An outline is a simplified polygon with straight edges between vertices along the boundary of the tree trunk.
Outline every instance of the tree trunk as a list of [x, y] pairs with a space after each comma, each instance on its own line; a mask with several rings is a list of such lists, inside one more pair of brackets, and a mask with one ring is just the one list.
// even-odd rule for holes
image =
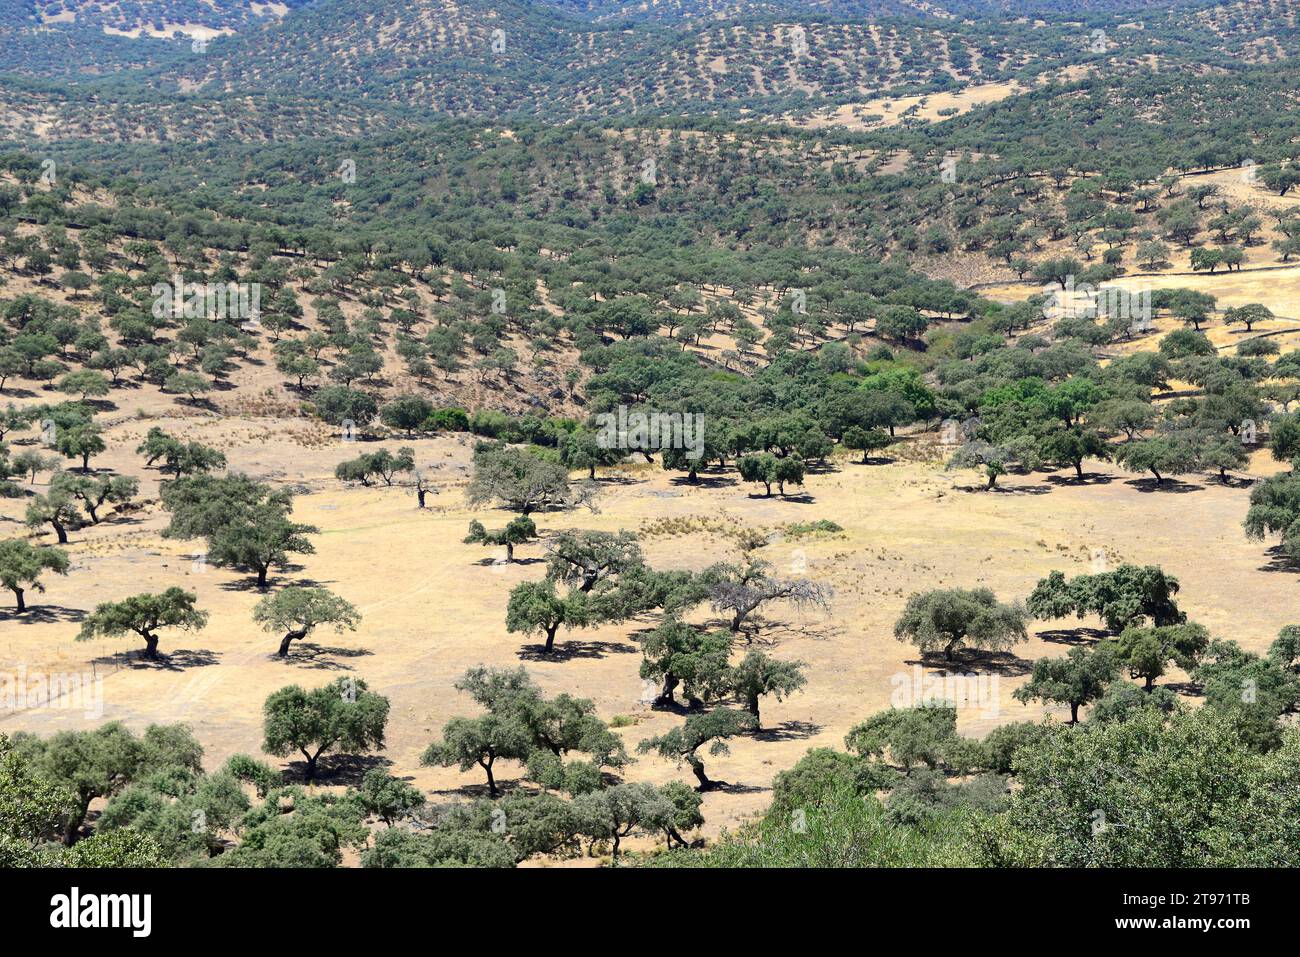
[[955, 657], [954, 650], [960, 639], [952, 639], [945, 647], [944, 651], [945, 659], [949, 661], [953, 661]]
[[158, 636], [149, 632], [145, 632], [142, 636], [145, 640], [146, 645], [144, 653], [144, 657], [156, 661], [159, 657], [157, 649], [158, 645]]
[[662, 690], [655, 703], [662, 704], [675, 704], [675, 690], [681, 681], [674, 675], [669, 673], [664, 675], [664, 682]]
[[294, 640], [303, 639], [308, 633], [308, 629], [302, 629], [298, 630], [291, 630], [285, 634], [280, 644], [278, 651], [278, 656], [287, 658], [291, 644]]
[[1155, 476], [1158, 485], [1162, 484], [1163, 478], [1159, 472], [1154, 467], [1151, 470]]
[[265, 589], [267, 586], [267, 578], [269, 569], [269, 565], [262, 566], [258, 566], [258, 571], [257, 584], [259, 589]]
[[63, 844], [70, 847], [76, 842], [82, 825], [88, 812], [89, 805], [91, 798], [88, 796], [80, 799], [79, 806], [79, 813], [74, 816], [70, 816], [65, 826], [63, 836]]
[[25, 612], [26, 608], [24, 597], [25, 589], [18, 587], [13, 587], [13, 591], [16, 597], [16, 609], [17, 613], [21, 613]]
[[748, 696], [746, 703], [746, 709], [755, 719], [755, 730], [761, 730], [761, 721], [759, 709], [759, 696], [755, 693]]
[[68, 544], [68, 539], [66, 529], [62, 523], [57, 521], [52, 520], [51, 523], [57, 535], [57, 540], [59, 544]]
[[1078, 479], [1082, 481], [1084, 477], [1084, 474], [1081, 465], [1081, 461], [1075, 463], [1075, 467]]
[[507, 562], [513, 562], [514, 558], [514, 542], [506, 542], [507, 558]]
[[499, 793], [494, 777], [492, 765], [492, 761], [486, 763], [480, 762], [481, 766], [485, 769], [486, 773], [490, 796], [495, 799]]
[[308, 754], [304, 748], [303, 753], [306, 758], [305, 779], [308, 783], [314, 781], [316, 775], [317, 763], [321, 752], [319, 750], [314, 754]]
[[689, 760], [692, 772], [696, 777], [699, 784], [696, 790], [703, 791], [709, 790], [714, 787], [715, 783], [708, 778], [705, 771], [703, 762], [696, 757], [692, 756], [687, 760]]
[[1078, 723], [1078, 710], [1081, 704], [1077, 702], [1070, 702], [1071, 712], [1071, 718], [1070, 722], [1072, 725]]
[[418, 508], [422, 509], [425, 508], [425, 502], [427, 491], [422, 489], [417, 489], [418, 504]]
[[545, 645], [545, 652], [550, 653], [553, 649], [554, 639], [559, 626], [558, 622], [547, 628], [547, 639]]

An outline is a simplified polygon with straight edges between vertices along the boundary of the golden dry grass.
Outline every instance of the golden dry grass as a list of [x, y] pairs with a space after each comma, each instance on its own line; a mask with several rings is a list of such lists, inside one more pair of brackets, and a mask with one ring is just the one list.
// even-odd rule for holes
[[[302, 439], [298, 420], [211, 418], [157, 422], [228, 449], [233, 469], [302, 487], [295, 516], [320, 527], [315, 553], [272, 583], [318, 582], [357, 604], [365, 617], [357, 634], [318, 633], [287, 662], [272, 657], [278, 637], [258, 631], [249, 614], [259, 595], [239, 572], [194, 568], [192, 555], [201, 545], [160, 539], [166, 516], [157, 507], [72, 534], [70, 575], [50, 578], [46, 594], [30, 594], [33, 611], [23, 617], [0, 613], [0, 664], [7, 669], [104, 674], [105, 712], [101, 720], [71, 710], [41, 709], [3, 715], [0, 730], [48, 733], [118, 719], [137, 729], [158, 721], [190, 721], [214, 766], [234, 752], [260, 753], [260, 705], [269, 693], [292, 681], [314, 686], [345, 674], [361, 677], [393, 702], [385, 757], [395, 772], [442, 799], [480, 793], [480, 774], [419, 767], [418, 756], [448, 718], [473, 710], [452, 685], [470, 665], [526, 666], [549, 694], [566, 691], [593, 698], [602, 717], [631, 716], [637, 723], [620, 731], [630, 748], [682, 719], [644, 706], [636, 637], [653, 619], [560, 635], [555, 660], [538, 660], [532, 641], [504, 631], [504, 606], [511, 586], [542, 575], [541, 546], [520, 547], [518, 565], [492, 565], [490, 550], [460, 543], [472, 513], [461, 500], [471, 452], [467, 439], [448, 437], [415, 441], [418, 461], [442, 486], [423, 513], [406, 488], [344, 488], [330, 476], [334, 465], [359, 447], [338, 440], [315, 446]], [[705, 796], [706, 833], [713, 834], [764, 808], [773, 775], [814, 746], [839, 746], [852, 724], [890, 705], [894, 687], [920, 664], [914, 651], [892, 638], [892, 625], [910, 591], [934, 587], [989, 585], [1004, 599], [1022, 598], [1052, 569], [1087, 572], [1100, 549], [1109, 562], [1159, 563], [1182, 581], [1181, 604], [1216, 634], [1260, 651], [1294, 615], [1295, 572], [1271, 570], [1266, 546], [1246, 540], [1241, 529], [1248, 492], [1194, 476], [1156, 492], [1147, 481], [1105, 468], [1080, 485], [1063, 473], [1008, 477], [997, 492], [984, 492], [975, 473], [947, 473], [922, 453], [918, 460], [866, 466], [842, 460], [835, 470], [809, 476], [805, 500], [762, 499], [728, 472], [693, 488], [655, 465], [628, 466], [606, 473], [599, 511], [538, 515], [543, 534], [562, 528], [642, 529], [647, 557], [658, 568], [695, 568], [736, 556], [733, 541], [715, 529], [728, 519], [776, 529], [790, 522], [830, 519], [845, 527], [843, 534], [777, 542], [763, 550], [780, 575], [805, 572], [837, 592], [829, 615], [771, 607], [756, 640], [773, 655], [807, 661], [809, 688], [784, 702], [764, 701], [762, 735], [734, 740], [731, 756], [709, 759], [710, 774], [737, 787]], [[161, 649], [173, 656], [169, 666], [145, 665], [124, 656], [132, 641], [77, 643], [77, 618], [99, 602], [174, 585], [194, 590], [213, 618], [205, 632], [164, 635]], [[997, 710], [962, 709], [958, 726], [968, 735], [1043, 713], [1010, 698], [1034, 657], [1062, 654], [1098, 621], [1034, 623], [1033, 639], [997, 666]], [[145, 478], [144, 499], [156, 498], [156, 473], [143, 471], [132, 449], [151, 421], [130, 418], [110, 429], [111, 451], [94, 463]], [[642, 757], [626, 772], [630, 779], [660, 782], [689, 775], [659, 758]], [[4, 535], [22, 535], [19, 501], [0, 504]], [[520, 769], [507, 765], [499, 778], [512, 783]], [[505, 514], [478, 514], [488, 525], [504, 522]], [[989, 661], [962, 666], [991, 674]]]

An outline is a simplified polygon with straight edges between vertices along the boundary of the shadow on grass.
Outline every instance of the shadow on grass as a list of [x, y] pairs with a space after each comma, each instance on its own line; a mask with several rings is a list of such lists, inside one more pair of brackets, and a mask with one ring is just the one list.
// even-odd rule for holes
[[1071, 629], [1056, 629], [1039, 632], [1038, 637], [1047, 642], [1075, 645], [1079, 645], [1090, 641], [1099, 641], [1112, 637], [1110, 632], [1103, 629], [1088, 627], [1079, 627]]
[[545, 559], [536, 557], [530, 558], [515, 558], [509, 561], [500, 560], [489, 556], [471, 563], [479, 567], [491, 567], [496, 566], [505, 567], [511, 565], [526, 566], [535, 564], [544, 563]]
[[94, 664], [110, 665], [124, 665], [134, 670], [183, 671], [192, 668], [209, 666], [218, 664], [219, 658], [218, 654], [208, 649], [177, 649], [170, 651], [160, 651], [158, 659], [151, 659], [144, 656], [143, 649], [131, 649], [124, 652], [101, 656], [92, 660]]
[[80, 622], [86, 618], [86, 611], [55, 605], [29, 605], [24, 613], [18, 613], [11, 609], [0, 610], [0, 622], [13, 622], [19, 624], [36, 624], [62, 622]]
[[546, 652], [543, 644], [528, 645], [521, 648], [517, 654], [522, 661], [539, 662], [561, 662], [579, 659], [602, 659], [610, 654], [638, 654], [640, 649], [638, 644], [601, 641], [584, 641], [571, 639], [562, 643], [557, 643], [551, 652]]
[[1115, 476], [1102, 473], [1085, 473], [1081, 480], [1077, 475], [1066, 476], [1052, 475], [1047, 477], [1045, 481], [1053, 486], [1064, 487], [1082, 487], [1108, 485], [1115, 481]]
[[757, 740], [768, 742], [799, 740], [804, 740], [815, 736], [824, 730], [824, 725], [817, 724], [812, 722], [792, 720], [771, 727], [761, 728], [752, 732], [751, 736]]
[[[392, 763], [391, 759], [378, 755], [351, 755], [345, 754], [327, 755], [322, 756], [317, 763], [314, 784], [328, 786], [359, 785], [365, 774], [372, 769], [390, 767]], [[297, 760], [288, 762], [286, 775], [305, 783], [306, 760]]]
[[687, 476], [683, 475], [672, 478], [669, 483], [674, 487], [708, 489], [728, 488], [740, 484], [736, 478], [722, 475], [705, 475], [701, 474], [695, 482], [691, 482]]
[[1047, 485], [1009, 486], [996, 485], [991, 488], [984, 484], [969, 486], [954, 486], [955, 490], [971, 493], [982, 493], [1000, 495], [1041, 495], [1050, 494], [1052, 488]]
[[[492, 797], [485, 779], [482, 783], [468, 784], [458, 787], [430, 791], [430, 795], [448, 797], [466, 797], [479, 799]], [[498, 798], [502, 797], [511, 792], [524, 787], [523, 779], [504, 780], [496, 773], [496, 784], [498, 791]], [[482, 769], [475, 765], [473, 769], [482, 775]]]
[[760, 786], [713, 780], [707, 788], [696, 788], [704, 793], [713, 792], [718, 792], [733, 795], [754, 794], [769, 791], [770, 788]]
[[1300, 574], [1300, 559], [1288, 556], [1280, 544], [1267, 548], [1268, 560], [1267, 564], [1260, 566], [1257, 570], [1267, 572], [1280, 572], [1296, 574]]
[[974, 673], [987, 673], [1010, 677], [1029, 674], [1032, 670], [1032, 663], [1009, 652], [985, 652], [969, 649], [957, 649], [952, 660], [945, 658], [941, 653], [925, 654], [919, 659], [905, 660], [905, 664], [934, 670], [944, 674], [958, 675]]
[[1158, 482], [1154, 479], [1137, 479], [1126, 481], [1125, 484], [1140, 492], [1147, 493], [1153, 493], [1157, 492], [1171, 494], [1179, 494], [1202, 490], [1204, 486], [1167, 477], [1162, 482]]
[[345, 659], [372, 656], [373, 652], [366, 649], [325, 646], [312, 642], [295, 642], [291, 647], [289, 655], [283, 658], [274, 653], [268, 655], [268, 659], [291, 665], [320, 670], [353, 670], [351, 665], [335, 659]]

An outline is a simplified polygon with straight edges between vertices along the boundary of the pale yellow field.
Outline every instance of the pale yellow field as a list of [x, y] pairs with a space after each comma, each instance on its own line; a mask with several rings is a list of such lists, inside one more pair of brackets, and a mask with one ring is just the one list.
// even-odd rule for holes
[[[258, 631], [249, 615], [259, 595], [239, 572], [195, 568], [191, 555], [202, 545], [162, 540], [165, 515], [153, 504], [141, 513], [72, 534], [72, 573], [49, 579], [46, 594], [28, 593], [33, 610], [21, 618], [0, 612], [0, 666], [32, 672], [94, 672], [105, 677], [102, 719], [69, 710], [42, 709], [3, 715], [0, 730], [48, 733], [119, 718], [138, 730], [153, 721], [191, 722], [213, 767], [234, 752], [260, 753], [260, 705], [269, 693], [292, 681], [314, 686], [345, 674], [360, 677], [393, 702], [384, 760], [439, 800], [482, 793], [481, 774], [418, 767], [419, 755], [449, 717], [473, 710], [452, 684], [471, 665], [526, 666], [549, 694], [566, 691], [593, 698], [602, 717], [631, 716], [638, 722], [620, 732], [630, 747], [682, 719], [644, 707], [635, 636], [655, 619], [559, 635], [555, 660], [542, 660], [503, 624], [506, 597], [513, 584], [542, 576], [541, 545], [521, 547], [519, 565], [493, 566], [490, 550], [460, 543], [470, 517], [459, 488], [468, 473], [469, 441], [450, 437], [414, 441], [418, 460], [443, 486], [430, 509], [420, 513], [406, 488], [344, 488], [330, 476], [335, 463], [358, 453], [358, 446], [334, 440], [315, 448], [299, 420], [212, 418], [157, 420], [156, 424], [227, 447], [233, 469], [302, 487], [295, 515], [320, 527], [315, 553], [272, 583], [322, 583], [361, 607], [365, 620], [356, 634], [319, 633], [287, 662], [272, 657], [278, 637]], [[1100, 549], [1113, 562], [1159, 563], [1182, 581], [1182, 607], [1217, 634], [1261, 651], [1282, 626], [1296, 620], [1294, 570], [1272, 570], [1266, 546], [1246, 540], [1240, 528], [1249, 492], [1195, 476], [1155, 492], [1148, 482], [1105, 468], [1081, 486], [1062, 473], [1007, 478], [990, 494], [975, 473], [947, 473], [925, 461], [866, 466], [841, 460], [836, 470], [808, 477], [808, 502], [757, 498], [728, 471], [693, 489], [657, 466], [628, 466], [604, 475], [600, 511], [538, 515], [543, 534], [562, 528], [636, 529], [662, 518], [730, 518], [774, 529], [788, 522], [830, 519], [845, 527], [842, 536], [777, 542], [763, 551], [782, 575], [805, 571], [837, 591], [829, 615], [771, 607], [759, 639], [774, 655], [808, 662], [808, 689], [782, 703], [764, 700], [762, 734], [733, 741], [732, 756], [708, 759], [709, 774], [734, 786], [705, 796], [708, 835], [763, 809], [773, 775], [815, 745], [838, 746], [852, 724], [889, 705], [897, 682], [910, 683], [918, 655], [891, 635], [908, 592], [929, 587], [990, 585], [1003, 600], [1024, 597], [1048, 571], [1087, 572]], [[213, 618], [205, 632], [163, 635], [167, 665], [148, 665], [124, 658], [133, 641], [76, 643], [77, 620], [98, 602], [172, 585], [194, 590]], [[1034, 657], [1062, 654], [1098, 621], [1035, 622], [1033, 639], [1009, 657], [972, 666], [997, 678], [995, 709], [963, 708], [960, 730], [978, 736], [1000, 722], [1040, 716], [1010, 697]], [[648, 535], [643, 544], [653, 566], [697, 568], [737, 554], [727, 538]], [[153, 420], [129, 418], [109, 430], [113, 449], [94, 464], [146, 477], [144, 498], [155, 498], [156, 472], [143, 472], [132, 449]], [[659, 758], [644, 757], [627, 769], [629, 779], [661, 782], [690, 775]], [[0, 508], [4, 535], [21, 535], [19, 502], [7, 499]], [[499, 512], [479, 515], [490, 527], [507, 519]], [[507, 765], [498, 778], [513, 784], [519, 769]]]
[[[1116, 287], [1133, 292], [1166, 288], [1185, 288], [1214, 295], [1219, 311], [1251, 303], [1262, 303], [1275, 313], [1276, 318], [1255, 324], [1249, 333], [1243, 325], [1226, 325], [1216, 316], [1202, 326], [1202, 330], [1219, 349], [1231, 348], [1244, 339], [1267, 335], [1284, 351], [1300, 347], [1300, 263], [1295, 265], [1247, 271], [1171, 275], [1162, 277], [1128, 276], [1105, 283], [1102, 288]], [[1107, 347], [1107, 354], [1120, 354], [1141, 349], [1153, 349], [1162, 335], [1183, 325], [1169, 316], [1156, 316], [1149, 334]], [[1018, 302], [1043, 292], [1043, 287], [1032, 283], [1008, 283], [983, 287], [979, 291], [989, 298], [1002, 302]]]
[[[998, 101], [1019, 93], [1025, 92], [1027, 88], [1015, 81], [971, 85], [960, 90], [920, 95], [893, 97], [884, 96], [857, 103], [844, 104], [834, 108], [818, 111], [805, 118], [792, 120], [795, 124], [811, 128], [842, 127], [852, 130], [876, 129], [896, 125], [907, 117], [926, 122], [934, 122], [967, 112], [975, 107]], [[954, 110], [957, 112], [941, 114], [945, 110]]]

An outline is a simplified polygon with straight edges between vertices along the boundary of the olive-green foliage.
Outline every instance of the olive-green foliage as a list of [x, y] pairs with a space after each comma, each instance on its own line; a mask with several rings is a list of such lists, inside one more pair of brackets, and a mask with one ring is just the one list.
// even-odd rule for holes
[[882, 803], [873, 796], [864, 796], [850, 785], [828, 789], [818, 805], [787, 811], [773, 809], [757, 824], [726, 835], [706, 851], [677, 851], [650, 859], [647, 864], [658, 867], [783, 868], [926, 867], [969, 866], [973, 861], [965, 840], [966, 825], [961, 812], [937, 815], [917, 827], [894, 822]]

